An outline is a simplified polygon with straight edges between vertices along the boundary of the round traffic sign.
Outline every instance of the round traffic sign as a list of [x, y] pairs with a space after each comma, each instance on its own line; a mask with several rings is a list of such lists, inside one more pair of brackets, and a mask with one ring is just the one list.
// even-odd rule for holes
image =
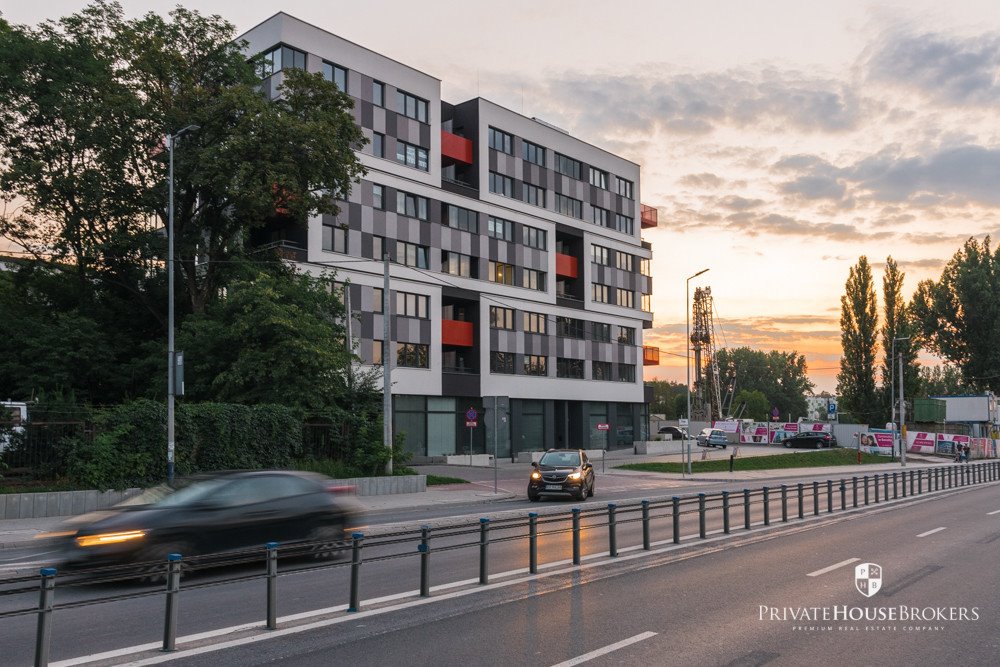
[[478, 414], [475, 408], [471, 407], [465, 412], [466, 419], [472, 421], [477, 419]]

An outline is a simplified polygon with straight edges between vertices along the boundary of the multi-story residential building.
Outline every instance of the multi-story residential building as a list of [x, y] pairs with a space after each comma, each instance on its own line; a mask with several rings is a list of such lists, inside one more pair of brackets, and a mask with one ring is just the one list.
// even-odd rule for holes
[[[656, 348], [643, 348], [643, 330], [651, 325], [650, 245], [640, 240], [641, 227], [655, 226], [655, 209], [639, 205], [640, 166], [600, 149], [540, 120], [527, 118], [479, 97], [456, 105], [441, 101], [440, 80], [280, 12], [244, 34], [249, 54], [266, 53], [265, 90], [277, 92], [285, 69], [294, 67], [322, 73], [354, 98], [354, 118], [370, 141], [358, 154], [368, 174], [353, 188], [337, 215], [309, 219], [308, 231], [271, 230], [295, 250], [301, 269], [317, 273], [332, 267], [348, 286], [358, 356], [370, 365], [391, 358], [394, 432], [406, 434], [406, 448], [417, 458], [493, 450], [495, 437], [499, 456], [551, 447], [629, 447], [646, 429], [643, 365], [659, 362]], [[391, 262], [390, 313], [383, 312], [383, 256], [387, 252]], [[479, 411], [478, 426], [467, 429], [467, 408]], [[383, 317], [391, 317], [390, 343], [383, 341]], [[499, 397], [500, 408], [483, 413]]]

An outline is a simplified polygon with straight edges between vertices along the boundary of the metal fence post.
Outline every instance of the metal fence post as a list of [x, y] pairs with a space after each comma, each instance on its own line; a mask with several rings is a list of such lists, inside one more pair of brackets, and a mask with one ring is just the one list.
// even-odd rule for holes
[[770, 525], [769, 496], [769, 488], [763, 485], [762, 490], [763, 518], [764, 524], [766, 526]]
[[820, 514], [819, 489], [819, 482], [814, 480], [813, 485], [813, 503], [814, 515], [817, 516]]
[[617, 547], [616, 522], [616, 505], [613, 503], [608, 503], [608, 523], [609, 555], [616, 558], [618, 554]]
[[531, 511], [528, 515], [529, 521], [529, 572], [532, 574], [537, 574], [537, 513]]
[[643, 543], [643, 549], [647, 551], [651, 549], [650, 538], [650, 519], [649, 515], [650, 501], [646, 500], [642, 500], [642, 521]]
[[489, 530], [490, 518], [480, 518], [480, 542], [479, 575], [479, 584], [484, 585], [488, 584], [488, 557], [489, 535]]
[[421, 528], [421, 542], [418, 546], [418, 550], [420, 554], [420, 597], [430, 597], [429, 574], [429, 562], [430, 546], [429, 542], [431, 526], [424, 524]]
[[852, 480], [852, 487], [853, 503], [853, 507], [858, 507], [858, 477], [853, 475]]
[[750, 493], [750, 490], [745, 488], [743, 491], [744, 499], [744, 522], [746, 531], [751, 529]]
[[889, 497], [889, 488], [888, 483], [889, 477], [889, 473], [883, 473], [883, 500], [887, 502], [890, 498]]
[[730, 534], [729, 495], [729, 491], [723, 491], [721, 492], [722, 498], [723, 520], [723, 526], [724, 534]]
[[867, 475], [863, 475], [864, 495], [864, 505], [869, 505], [869, 479]]
[[787, 503], [787, 485], [783, 484], [781, 486], [781, 506], [782, 522], [788, 522]]
[[797, 484], [797, 496], [798, 516], [799, 520], [804, 518], [804, 486], [801, 482]]
[[580, 508], [572, 508], [572, 559], [574, 565], [581, 565], [580, 542]]
[[923, 470], [917, 470], [918, 482], [918, 487], [917, 491], [919, 495], [923, 493]]
[[698, 493], [698, 500], [699, 524], [699, 537], [703, 540], [706, 536], [706, 493]]
[[350, 588], [349, 612], [355, 612], [360, 611], [359, 589], [360, 569], [362, 558], [362, 541], [364, 537], [363, 533], [355, 531], [352, 535], [352, 556]]
[[898, 486], [897, 473], [893, 471], [892, 475], [893, 487], [893, 499], [898, 499]]
[[57, 572], [56, 568], [41, 568], [40, 573], [40, 593], [38, 610], [34, 667], [44, 667], [48, 665], [51, 633], [51, 616], [53, 608], [54, 598], [55, 577]]
[[277, 629], [277, 616], [276, 612], [277, 598], [277, 542], [270, 542], [265, 545], [266, 551], [266, 626], [268, 630], [273, 630]]
[[180, 583], [181, 554], [172, 553], [167, 556], [166, 606], [162, 651], [169, 652], [175, 650], [177, 617], [177, 597], [179, 593]]
[[874, 497], [874, 501], [877, 505], [880, 501], [879, 486], [879, 476], [877, 472], [873, 477]]
[[846, 484], [845, 480], [841, 477], [839, 484], [840, 503], [842, 511], [846, 510]]
[[826, 488], [827, 486], [827, 509], [828, 513], [833, 513], [833, 483], [831, 479], [828, 478]]
[[914, 495], [914, 483], [915, 471], [911, 470], [909, 473], [909, 495], [912, 496]]
[[680, 498], [677, 496], [672, 496], [672, 538], [674, 544], [680, 544], [680, 521], [679, 510]]

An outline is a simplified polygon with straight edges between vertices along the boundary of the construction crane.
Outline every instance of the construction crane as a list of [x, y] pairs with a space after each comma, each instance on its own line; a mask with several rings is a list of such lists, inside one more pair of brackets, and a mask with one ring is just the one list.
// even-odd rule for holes
[[710, 287], [700, 287], [695, 289], [692, 316], [693, 324], [690, 341], [695, 356], [694, 365], [695, 370], [694, 391], [692, 398], [691, 418], [694, 420], [711, 422], [724, 417], [723, 403], [719, 370], [716, 355], [715, 336], [713, 315], [714, 305]]

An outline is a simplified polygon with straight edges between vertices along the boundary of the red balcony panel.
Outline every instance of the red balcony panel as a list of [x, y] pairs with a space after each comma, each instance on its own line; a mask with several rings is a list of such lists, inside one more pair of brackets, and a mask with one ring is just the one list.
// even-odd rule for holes
[[442, 157], [466, 164], [472, 164], [473, 158], [473, 146], [472, 141], [443, 130], [441, 132], [441, 149]]
[[474, 347], [474, 328], [472, 322], [467, 322], [454, 320], [442, 319], [442, 345], [448, 345], [470, 347]]
[[658, 213], [657, 208], [643, 204], [641, 206], [641, 228], [648, 228], [657, 227], [658, 223]]
[[643, 346], [643, 366], [654, 366], [659, 365], [659, 348], [652, 346]]
[[576, 279], [579, 274], [577, 257], [570, 255], [555, 253], [556, 265], [556, 272], [557, 276]]

